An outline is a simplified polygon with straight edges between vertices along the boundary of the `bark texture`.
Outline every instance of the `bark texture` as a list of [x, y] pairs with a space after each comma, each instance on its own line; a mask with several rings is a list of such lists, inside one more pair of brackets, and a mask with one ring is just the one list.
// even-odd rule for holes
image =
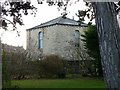
[[[2, 89], [2, 50], [1, 41], [1, 37], [0, 39], [0, 90]], [[2, 9], [1, 6], [1, 2], [0, 5], [0, 29], [2, 27], [1, 16]]]
[[93, 4], [93, 5], [96, 17], [97, 31], [98, 31], [99, 41], [100, 48], [101, 60], [104, 73], [105, 80], [107, 84], [108, 88], [117, 88], [115, 89], [120, 90], [120, 75], [119, 71], [120, 71], [119, 69], [120, 65], [120, 31], [117, 20], [117, 16], [116, 16], [117, 14], [115, 10], [115, 7], [113, 2], [96, 2], [94, 3]]
[[2, 52], [1, 47], [2, 49], [1, 44], [1, 37], [0, 39], [0, 90], [2, 89]]

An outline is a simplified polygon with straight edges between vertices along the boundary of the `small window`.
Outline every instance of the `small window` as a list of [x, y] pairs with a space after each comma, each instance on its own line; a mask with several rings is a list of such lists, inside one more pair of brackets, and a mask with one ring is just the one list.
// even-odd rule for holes
[[80, 41], [80, 34], [79, 30], [75, 30], [75, 46], [77, 47], [81, 46], [79, 45], [80, 43], [79, 44]]
[[39, 35], [39, 48], [43, 48], [43, 32], [40, 32]]

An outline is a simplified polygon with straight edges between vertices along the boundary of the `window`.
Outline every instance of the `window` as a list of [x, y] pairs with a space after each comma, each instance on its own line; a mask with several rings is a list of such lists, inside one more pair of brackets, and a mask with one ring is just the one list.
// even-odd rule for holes
[[80, 34], [79, 30], [75, 30], [75, 46], [78, 47], [79, 47], [80, 38]]
[[40, 32], [39, 35], [39, 48], [43, 48], [43, 32]]

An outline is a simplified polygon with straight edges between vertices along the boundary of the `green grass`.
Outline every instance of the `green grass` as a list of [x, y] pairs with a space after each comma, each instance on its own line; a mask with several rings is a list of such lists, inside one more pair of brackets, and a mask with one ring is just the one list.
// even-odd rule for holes
[[104, 81], [99, 79], [87, 78], [80, 78], [82, 79], [78, 78], [80, 79], [47, 79], [33, 80], [13, 80], [12, 83], [13, 85], [17, 85], [21, 88], [104, 88], [106, 87]]

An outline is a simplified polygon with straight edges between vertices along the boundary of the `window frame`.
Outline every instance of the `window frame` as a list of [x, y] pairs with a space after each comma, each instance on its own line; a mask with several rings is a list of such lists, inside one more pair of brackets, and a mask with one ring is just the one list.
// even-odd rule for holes
[[43, 48], [43, 32], [41, 30], [38, 35], [39, 45], [38, 43], [38, 48], [41, 49]]
[[[80, 47], [80, 31], [79, 30], [75, 30], [75, 47]], [[78, 35], [78, 33], [79, 33], [79, 34]]]

